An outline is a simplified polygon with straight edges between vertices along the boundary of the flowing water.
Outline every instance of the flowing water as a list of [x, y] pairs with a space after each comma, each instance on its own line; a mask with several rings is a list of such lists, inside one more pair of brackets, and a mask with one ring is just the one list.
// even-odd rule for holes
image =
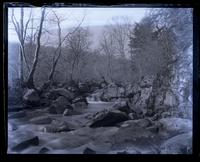
[[113, 102], [109, 102], [95, 101], [89, 101], [88, 104], [89, 102], [87, 110], [89, 112], [94, 112], [103, 111], [101, 110], [106, 109], [112, 107], [113, 104], [116, 104]]
[[111, 106], [115, 104], [115, 102], [104, 102], [99, 99], [101, 98], [94, 96], [96, 95], [91, 94], [91, 96], [86, 98], [88, 103], [87, 112], [96, 112], [101, 111], [108, 108], [113, 107]]

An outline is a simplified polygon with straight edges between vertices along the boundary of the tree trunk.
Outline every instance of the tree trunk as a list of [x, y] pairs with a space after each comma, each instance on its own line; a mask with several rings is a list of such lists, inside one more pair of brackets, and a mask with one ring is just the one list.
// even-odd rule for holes
[[20, 74], [19, 78], [20, 76], [20, 81], [21, 83], [20, 84], [22, 85], [24, 81], [23, 72], [23, 56], [22, 51], [20, 46], [19, 48], [20, 62]]
[[[59, 43], [58, 44], [59, 48], [58, 55], [55, 61], [54, 60], [53, 58], [53, 63], [50, 74], [48, 80], [51, 81], [52, 81], [56, 66], [59, 59], [61, 55], [61, 30], [60, 23], [58, 20], [58, 31], [59, 41], [58, 39]], [[56, 51], [55, 53], [54, 57], [56, 55]]]
[[45, 12], [45, 7], [42, 11], [40, 23], [39, 30], [37, 38], [37, 41], [35, 53], [33, 65], [30, 72], [28, 77], [27, 84], [28, 88], [33, 88], [35, 89], [34, 83], [33, 79], [34, 73], [35, 72], [38, 61], [40, 46], [40, 40], [42, 32], [43, 25]]

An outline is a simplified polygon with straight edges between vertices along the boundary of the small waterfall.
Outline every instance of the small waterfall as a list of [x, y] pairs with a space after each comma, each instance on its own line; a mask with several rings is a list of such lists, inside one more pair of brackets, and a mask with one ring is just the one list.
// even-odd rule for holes
[[90, 103], [93, 102], [91, 103], [97, 102], [101, 102], [101, 101], [100, 97], [95, 94], [92, 94], [86, 98], [88, 103]]

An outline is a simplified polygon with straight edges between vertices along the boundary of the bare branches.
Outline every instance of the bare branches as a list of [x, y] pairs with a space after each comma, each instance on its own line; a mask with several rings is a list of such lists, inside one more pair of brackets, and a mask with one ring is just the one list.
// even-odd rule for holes
[[57, 52], [57, 51], [62, 45], [68, 37], [70, 35], [74, 33], [79, 29], [85, 18], [85, 14], [81, 21], [78, 25], [73, 31], [66, 34], [59, 45], [56, 49], [55, 52]]
[[19, 24], [16, 19], [14, 15], [14, 9], [12, 9], [12, 14], [11, 19], [14, 26], [16, 32], [18, 36], [19, 39], [20, 37]]
[[31, 19], [32, 13], [32, 9], [31, 9], [28, 20], [27, 21], [25, 26], [24, 33], [23, 40], [25, 40], [28, 26]]
[[26, 31], [28, 26], [28, 24], [30, 20], [31, 14], [25, 26], [25, 29], [24, 26], [24, 10], [25, 9], [21, 8], [20, 21], [20, 25], [19, 23], [16, 19], [15, 15], [14, 14], [14, 9], [12, 9], [12, 13], [11, 18], [13, 24], [19, 40], [20, 44], [21, 51], [22, 55], [21, 64], [22, 68], [21, 66], [21, 73], [23, 76], [23, 59], [24, 58], [28, 71], [30, 70], [29, 67], [25, 53], [24, 47], [26, 35]]

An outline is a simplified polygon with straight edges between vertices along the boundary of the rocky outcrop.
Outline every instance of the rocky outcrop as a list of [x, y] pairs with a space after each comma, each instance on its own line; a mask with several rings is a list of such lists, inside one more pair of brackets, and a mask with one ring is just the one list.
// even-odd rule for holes
[[127, 103], [131, 110], [135, 113], [136, 117], [137, 118], [141, 118], [147, 113], [148, 109], [148, 100], [150, 96], [152, 91], [153, 77], [147, 77], [149, 76], [145, 77], [141, 80], [140, 84], [132, 86], [129, 86], [129, 88], [126, 92], [126, 97], [127, 95], [128, 99]]

